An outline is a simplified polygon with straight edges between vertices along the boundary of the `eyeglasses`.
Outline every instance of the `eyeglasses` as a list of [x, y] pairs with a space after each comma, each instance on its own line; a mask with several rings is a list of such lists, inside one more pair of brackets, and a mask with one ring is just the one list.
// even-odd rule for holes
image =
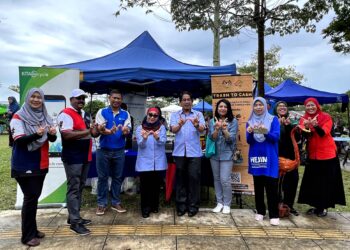
[[157, 118], [158, 116], [158, 114], [148, 113], [148, 115], [151, 119], [152, 117]]

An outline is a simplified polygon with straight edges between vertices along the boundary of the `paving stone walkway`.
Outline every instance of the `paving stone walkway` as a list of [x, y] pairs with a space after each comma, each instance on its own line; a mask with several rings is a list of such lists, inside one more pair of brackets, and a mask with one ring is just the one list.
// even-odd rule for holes
[[[292, 216], [281, 220], [280, 226], [270, 226], [268, 218], [261, 222], [254, 221], [254, 211], [247, 209], [232, 209], [230, 215], [214, 214], [208, 209], [201, 209], [197, 215], [191, 218], [186, 215], [180, 217], [176, 216], [174, 209], [163, 209], [157, 214], [153, 214], [145, 219], [141, 217], [139, 211], [129, 211], [124, 214], [119, 214], [109, 209], [104, 216], [96, 216], [94, 208], [82, 211], [82, 217], [92, 219], [93, 223], [87, 227], [93, 232], [88, 236], [79, 236], [70, 231], [66, 224], [67, 210], [61, 207], [60, 209], [39, 209], [37, 218], [39, 229], [46, 233], [46, 237], [42, 240], [40, 245], [36, 249], [152, 249], [268, 249], [350, 249], [350, 213], [341, 213], [331, 212], [324, 218], [302, 214], [298, 216]], [[20, 243], [20, 210], [0, 211], [0, 249], [29, 249]]]

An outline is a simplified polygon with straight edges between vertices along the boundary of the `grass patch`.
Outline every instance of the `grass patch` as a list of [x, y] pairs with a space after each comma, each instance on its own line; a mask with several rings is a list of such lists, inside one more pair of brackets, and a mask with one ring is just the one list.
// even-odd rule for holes
[[[0, 196], [2, 201], [0, 204], [0, 210], [14, 209], [14, 206], [16, 198], [16, 181], [10, 177], [10, 166], [11, 150], [8, 146], [8, 135], [0, 135]], [[330, 209], [330, 211], [350, 211], [350, 172], [342, 171], [343, 177], [344, 187], [346, 198], [347, 206], [336, 206], [335, 209]], [[215, 206], [215, 193], [213, 188], [209, 188], [209, 194], [207, 194], [207, 189], [202, 187], [202, 195], [201, 207], [207, 207], [211, 208]], [[140, 202], [140, 194], [134, 195], [122, 194], [121, 199], [124, 205], [129, 209], [138, 209]], [[87, 208], [96, 207], [96, 195], [91, 195], [91, 188], [84, 189], [82, 207]], [[254, 201], [254, 197], [250, 195], [242, 195], [243, 208], [255, 209]], [[167, 203], [164, 198], [164, 192], [162, 192], [160, 204], [161, 207], [175, 207], [174, 199]], [[295, 203], [295, 208], [300, 211], [306, 211], [309, 207], [306, 205]], [[299, 167], [299, 173], [300, 177], [299, 182], [299, 187], [301, 182], [304, 171], [304, 167]], [[239, 208], [239, 204], [236, 203], [235, 197], [233, 197], [232, 208]]]

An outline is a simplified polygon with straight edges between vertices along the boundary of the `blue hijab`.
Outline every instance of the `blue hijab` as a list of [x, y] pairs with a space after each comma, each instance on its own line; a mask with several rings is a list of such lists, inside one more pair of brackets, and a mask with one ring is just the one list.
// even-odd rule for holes
[[20, 108], [20, 107], [15, 97], [11, 96], [7, 98], [12, 100], [12, 104], [11, 102], [8, 107], [8, 112], [9, 110], [12, 114], [12, 115], [17, 112]]
[[[256, 97], [253, 102], [252, 106], [252, 110], [249, 118], [248, 121], [249, 126], [253, 128], [256, 126], [260, 126], [263, 125], [268, 131], [269, 132], [271, 127], [271, 123], [272, 123], [274, 116], [270, 114], [269, 113], [267, 109], [267, 103], [265, 99], [261, 97]], [[254, 104], [258, 101], [260, 101], [264, 106], [264, 112], [260, 115], [255, 114], [254, 109]], [[266, 137], [262, 134], [258, 134], [254, 133], [254, 137], [256, 141], [261, 142], [265, 141]]]

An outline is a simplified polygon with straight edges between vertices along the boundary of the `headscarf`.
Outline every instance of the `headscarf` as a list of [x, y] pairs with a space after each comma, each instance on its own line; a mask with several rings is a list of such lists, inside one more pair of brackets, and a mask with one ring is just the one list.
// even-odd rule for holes
[[16, 113], [20, 108], [20, 107], [15, 97], [11, 96], [7, 98], [12, 100], [12, 103], [10, 103], [7, 110], [11, 112], [12, 112], [12, 114]]
[[305, 111], [305, 113], [303, 117], [301, 117], [307, 120], [310, 118], [313, 119], [317, 114], [317, 121], [319, 126], [321, 126], [327, 121], [332, 118], [330, 116], [330, 115], [324, 112], [322, 112], [322, 109], [319, 103], [316, 98], [310, 97], [311, 98], [307, 98], [304, 102], [304, 106], [306, 106], [308, 102], [312, 101], [316, 106], [317, 108], [317, 110], [315, 114], [310, 114]]
[[[160, 122], [159, 110], [157, 108], [153, 107], [152, 107], [147, 110], [147, 114], [143, 120], [142, 123], [142, 128], [147, 131], [155, 131], [159, 130], [159, 129], [162, 124]], [[149, 112], [153, 112], [159, 115], [158, 116], [157, 120], [153, 123], [151, 123], [147, 122], [147, 116]]]
[[[44, 93], [41, 89], [37, 88], [33, 88], [28, 91], [25, 100], [25, 102], [17, 113], [20, 117], [23, 122], [24, 126], [24, 131], [26, 135], [28, 135], [36, 133], [39, 126], [47, 126], [44, 133], [42, 137], [34, 141], [28, 145], [28, 151], [34, 151], [42, 146], [47, 139], [47, 135], [48, 127], [53, 125], [53, 120], [48, 114], [44, 101]], [[37, 109], [32, 108], [29, 103], [30, 97], [36, 92], [38, 92], [42, 98], [42, 106]]]
[[282, 116], [286, 118], [289, 116], [289, 112], [287, 103], [284, 101], [278, 101], [275, 105], [273, 114], [276, 116], [281, 117], [281, 116], [282, 115], [278, 114], [277, 109], [278, 105], [282, 103], [285, 104], [285, 105], [287, 109], [287, 111], [285, 115]]
[[[253, 102], [252, 106], [252, 110], [248, 120], [248, 123], [250, 127], [254, 128], [254, 126], [258, 126], [263, 125], [269, 132], [270, 130], [272, 121], [273, 121], [274, 116], [268, 113], [266, 100], [264, 98], [260, 97], [256, 97]], [[262, 114], [258, 115], [254, 113], [254, 104], [258, 101], [260, 101], [264, 106], [264, 110]], [[265, 141], [266, 137], [262, 134], [258, 134], [254, 133], [254, 137], [256, 141], [261, 142]]]

